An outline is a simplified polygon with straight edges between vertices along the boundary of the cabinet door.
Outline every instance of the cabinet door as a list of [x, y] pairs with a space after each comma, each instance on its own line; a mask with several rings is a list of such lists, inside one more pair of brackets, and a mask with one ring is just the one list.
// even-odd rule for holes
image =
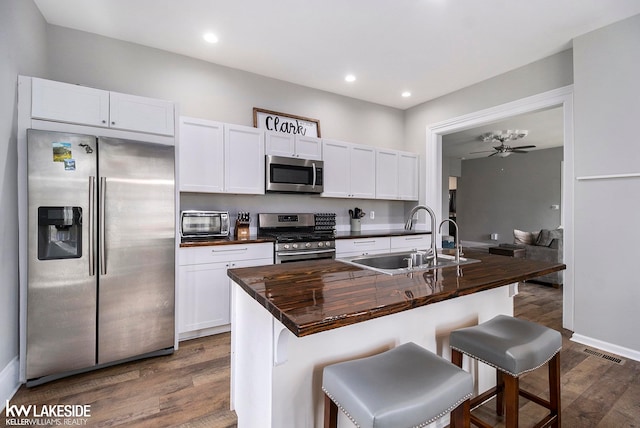
[[229, 280], [226, 273], [229, 263], [212, 263], [195, 265], [179, 266], [178, 324], [179, 333], [194, 331], [229, 324], [230, 320], [230, 303]]
[[425, 250], [430, 248], [431, 238], [431, 234], [418, 234], [414, 235], [397, 236], [391, 237], [391, 252]]
[[50, 120], [104, 127], [108, 127], [109, 113], [109, 92], [92, 88], [36, 78], [32, 78], [32, 117]]
[[399, 195], [400, 199], [416, 201], [419, 199], [419, 158], [417, 154], [411, 153], [400, 152], [398, 160], [398, 177]]
[[340, 239], [336, 240], [336, 257], [344, 257], [362, 255], [384, 254], [389, 252], [390, 248], [390, 237], [370, 237], [372, 238], [348, 239]]
[[271, 155], [289, 157], [295, 157], [295, 139], [293, 135], [272, 131], [265, 131], [265, 152], [267, 155]]
[[323, 139], [324, 177], [324, 190], [321, 196], [328, 197], [350, 197], [350, 175], [349, 171], [350, 167], [350, 144], [338, 141]]
[[110, 119], [109, 126], [113, 128], [165, 135], [174, 135], [174, 104], [167, 101], [113, 92], [110, 92]]
[[313, 160], [322, 160], [322, 141], [320, 138], [295, 135], [295, 147], [296, 157]]
[[352, 147], [350, 153], [350, 196], [356, 198], [367, 199], [371, 199], [375, 198], [375, 151], [372, 147], [356, 145]]
[[226, 193], [249, 194], [264, 194], [265, 188], [265, 165], [264, 142], [264, 132], [260, 129], [245, 126], [225, 124], [225, 189]]
[[376, 185], [375, 189], [376, 193], [376, 199], [398, 199], [399, 192], [398, 191], [398, 161], [399, 155], [397, 151], [378, 149], [380, 150], [376, 150]]
[[185, 117], [180, 117], [179, 149], [179, 190], [187, 192], [224, 192], [224, 132], [223, 123]]

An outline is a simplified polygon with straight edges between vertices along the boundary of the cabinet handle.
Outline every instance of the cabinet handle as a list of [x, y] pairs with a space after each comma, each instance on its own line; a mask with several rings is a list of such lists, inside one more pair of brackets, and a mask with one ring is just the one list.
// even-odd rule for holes
[[377, 242], [374, 240], [369, 240], [367, 241], [354, 241], [354, 244], [358, 245], [359, 244], [368, 244]]
[[105, 124], [106, 124], [106, 120], [102, 120], [102, 123]]
[[115, 122], [113, 121], [110, 123], [113, 125], [115, 125]]
[[212, 253], [219, 252], [217, 253], [226, 252], [240, 252], [247, 251], [248, 249], [248, 247], [243, 247], [245, 248], [232, 249], [218, 250], [212, 249], [211, 251]]

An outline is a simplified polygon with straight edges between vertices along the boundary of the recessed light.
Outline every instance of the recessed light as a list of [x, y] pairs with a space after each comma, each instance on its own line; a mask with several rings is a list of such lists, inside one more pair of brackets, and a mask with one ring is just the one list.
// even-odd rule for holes
[[405, 92], [402, 92], [401, 96], [405, 98], [407, 98], [411, 96], [411, 92], [407, 91], [403, 91]]
[[353, 82], [357, 79], [356, 78], [354, 75], [350, 74], [345, 77], [345, 81], [349, 82]]
[[215, 34], [211, 33], [206, 33], [203, 35], [203, 39], [208, 42], [211, 43], [216, 43], [219, 41], [217, 36]]

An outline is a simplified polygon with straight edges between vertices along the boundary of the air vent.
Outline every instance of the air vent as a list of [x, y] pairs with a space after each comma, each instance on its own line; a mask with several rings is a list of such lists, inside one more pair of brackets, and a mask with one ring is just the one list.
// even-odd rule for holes
[[622, 365], [624, 364], [626, 360], [620, 358], [612, 355], [602, 353], [591, 349], [586, 348], [582, 351], [585, 353], [595, 357], [604, 359], [613, 362], [617, 364]]

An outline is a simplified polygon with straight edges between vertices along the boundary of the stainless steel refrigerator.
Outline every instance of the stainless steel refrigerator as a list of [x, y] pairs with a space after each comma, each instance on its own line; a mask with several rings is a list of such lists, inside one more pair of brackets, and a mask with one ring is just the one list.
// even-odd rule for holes
[[28, 130], [28, 260], [26, 374], [27, 384], [33, 385], [68, 374], [138, 357], [171, 353], [174, 345], [175, 215], [174, 146], [92, 136], [33, 130]]

